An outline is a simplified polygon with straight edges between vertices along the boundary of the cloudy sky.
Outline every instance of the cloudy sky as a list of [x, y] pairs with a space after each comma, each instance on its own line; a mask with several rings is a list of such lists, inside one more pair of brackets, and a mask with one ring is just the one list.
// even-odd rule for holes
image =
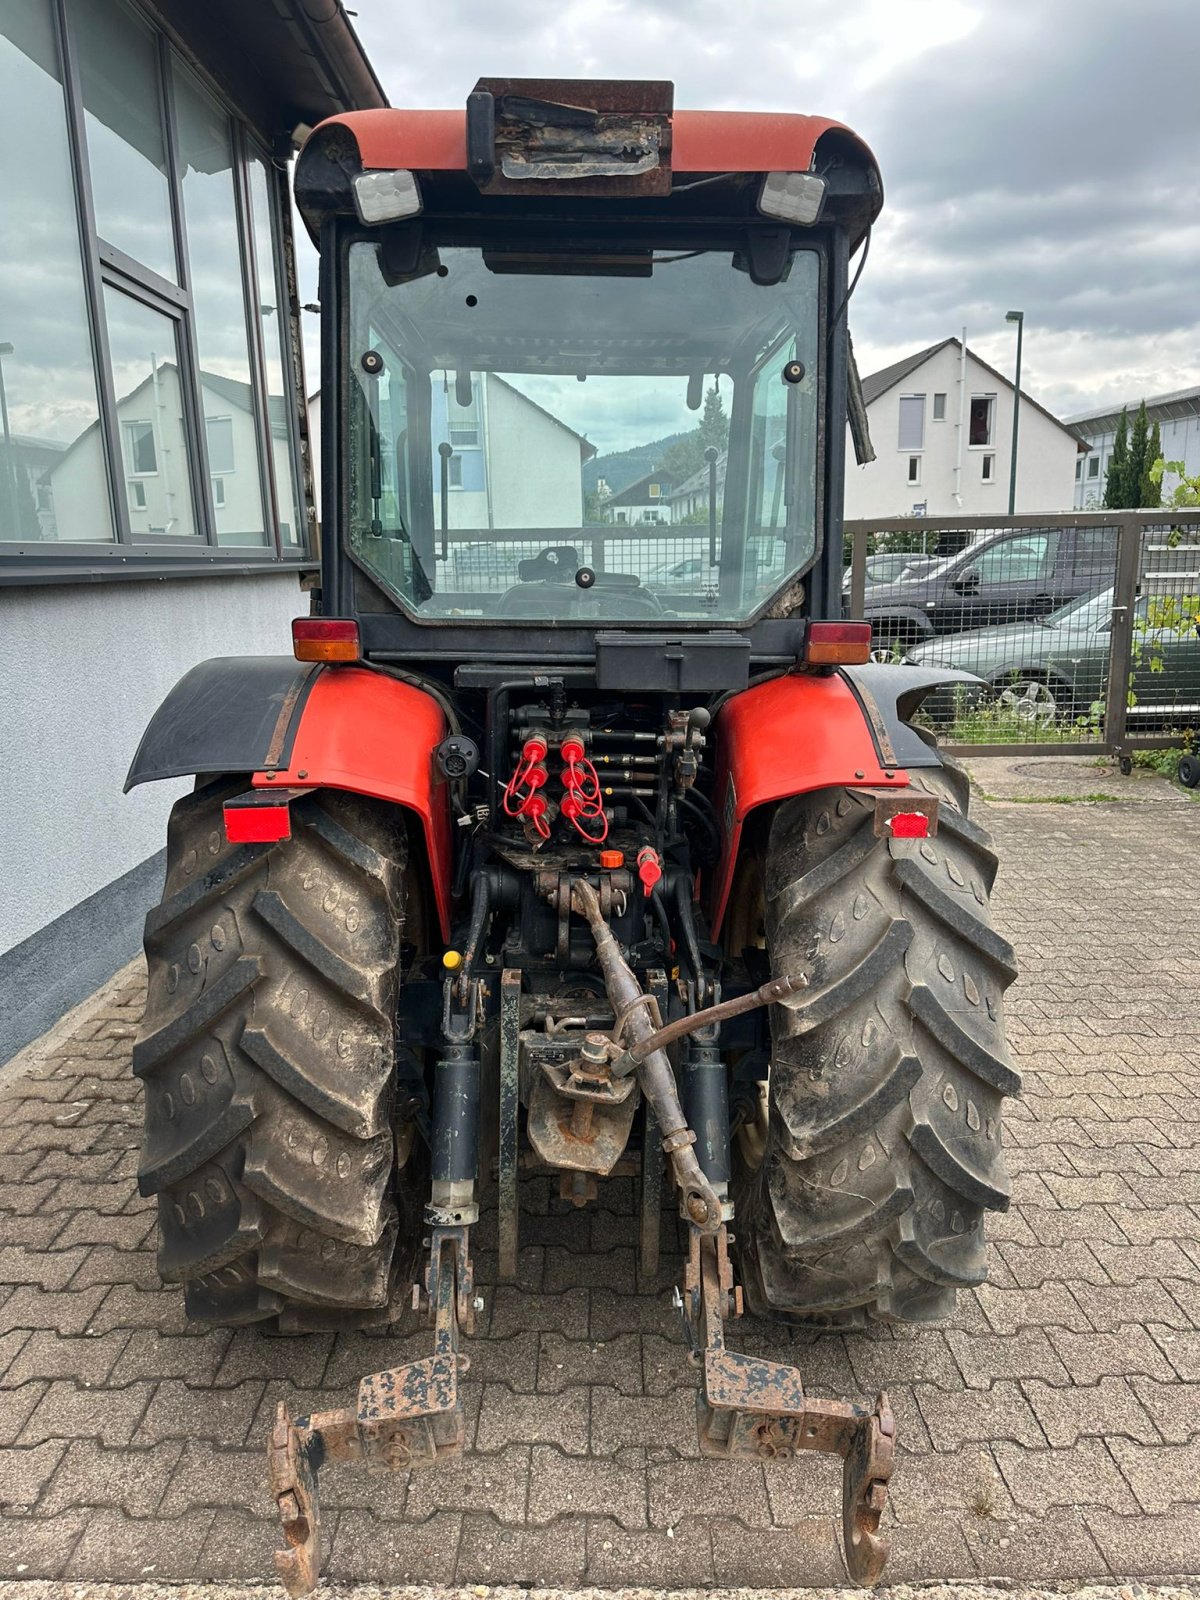
[[351, 0], [357, 29], [395, 106], [460, 106], [479, 75], [670, 77], [681, 107], [815, 111], [847, 121], [874, 147], [888, 196], [850, 319], [864, 373], [966, 327], [972, 347], [1006, 371], [1012, 364], [1013, 330], [1003, 322], [1006, 309], [1026, 311], [1025, 386], [1061, 416], [1108, 402], [1200, 383], [1200, 2], [1194, 0], [913, 0], [557, 0], [444, 0], [434, 9], [393, 0]]

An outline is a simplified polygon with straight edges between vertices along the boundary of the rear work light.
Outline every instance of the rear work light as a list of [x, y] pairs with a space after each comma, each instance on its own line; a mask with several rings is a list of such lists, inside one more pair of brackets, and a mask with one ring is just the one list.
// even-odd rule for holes
[[807, 666], [826, 666], [862, 664], [870, 660], [871, 636], [871, 624], [866, 622], [813, 621], [809, 623], [806, 630], [803, 661]]
[[308, 662], [354, 662], [362, 658], [358, 623], [347, 619], [305, 617], [294, 619], [292, 623], [293, 651], [297, 660]]
[[365, 172], [355, 176], [352, 186], [355, 205], [360, 221], [366, 225], [375, 225], [417, 215], [422, 211], [422, 201], [417, 180], [411, 171], [400, 169]]
[[765, 176], [757, 205], [761, 213], [799, 226], [809, 226], [816, 222], [822, 210], [827, 185], [822, 177], [806, 172], [771, 172]]

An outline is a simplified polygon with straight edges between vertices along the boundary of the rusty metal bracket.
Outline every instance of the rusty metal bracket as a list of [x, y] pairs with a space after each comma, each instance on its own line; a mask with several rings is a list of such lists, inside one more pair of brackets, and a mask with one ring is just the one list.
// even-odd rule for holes
[[895, 1423], [886, 1394], [880, 1392], [871, 1411], [854, 1404], [808, 1398], [799, 1369], [731, 1351], [725, 1345], [725, 1320], [741, 1313], [741, 1290], [735, 1286], [726, 1229], [706, 1237], [693, 1225], [680, 1305], [693, 1360], [702, 1370], [697, 1402], [699, 1443], [703, 1454], [713, 1457], [786, 1460], [802, 1450], [815, 1450], [843, 1457], [843, 1537], [846, 1568], [853, 1582], [869, 1587], [879, 1579], [888, 1555], [888, 1542], [878, 1531], [893, 1467]]
[[366, 1376], [360, 1382], [356, 1407], [292, 1419], [283, 1401], [278, 1406], [267, 1450], [270, 1485], [280, 1516], [286, 1548], [275, 1553], [276, 1570], [288, 1594], [296, 1600], [317, 1588], [321, 1563], [318, 1473], [326, 1461], [359, 1462], [376, 1471], [401, 1470], [460, 1455], [465, 1439], [458, 1378], [469, 1362], [458, 1350], [460, 1329], [469, 1333], [474, 1327], [474, 1289], [466, 1226], [434, 1228], [423, 1290], [414, 1284], [414, 1299], [427, 1314], [434, 1331], [434, 1352], [428, 1358]]

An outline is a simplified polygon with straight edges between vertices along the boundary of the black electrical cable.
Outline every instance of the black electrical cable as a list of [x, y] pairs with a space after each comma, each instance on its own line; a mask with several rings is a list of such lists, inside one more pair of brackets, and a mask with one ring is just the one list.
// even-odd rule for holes
[[694, 918], [691, 895], [691, 883], [688, 876], [682, 873], [672, 879], [673, 896], [681, 927], [688, 965], [692, 971], [696, 986], [697, 998], [703, 1002], [707, 988]]
[[678, 802], [706, 829], [708, 838], [714, 854], [714, 859], [719, 857], [721, 845], [720, 831], [714, 815], [711, 815], [685, 793], [676, 797]]
[[871, 237], [871, 225], [868, 225], [864, 238], [862, 251], [856, 271], [829, 326], [829, 334], [831, 338], [856, 288], [864, 270], [869, 252]]
[[656, 883], [650, 896], [651, 907], [658, 922], [663, 941], [663, 956], [665, 961], [669, 962], [672, 946], [672, 936], [669, 917], [660, 881]]

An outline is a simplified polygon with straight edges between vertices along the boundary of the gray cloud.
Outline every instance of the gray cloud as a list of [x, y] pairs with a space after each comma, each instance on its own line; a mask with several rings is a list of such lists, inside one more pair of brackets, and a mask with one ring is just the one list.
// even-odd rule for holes
[[1052, 0], [783, 0], [657, 0], [565, 0], [557, 6], [514, 0], [501, 10], [481, 0], [449, 0], [433, 14], [398, 10], [392, 0], [357, 0], [356, 26], [395, 105], [460, 105], [479, 74], [671, 76], [679, 105], [817, 111], [845, 119], [873, 145], [883, 170], [889, 203], [852, 311], [860, 361], [866, 370], [963, 327], [985, 358], [1009, 365], [1013, 340], [1003, 315], [1012, 306], [1026, 311], [1029, 386], [1060, 413], [1200, 381], [1200, 179], [1200, 101], [1194, 79], [1200, 48], [1200, 6], [1189, 0], [1097, 0], [1083, 8]]

